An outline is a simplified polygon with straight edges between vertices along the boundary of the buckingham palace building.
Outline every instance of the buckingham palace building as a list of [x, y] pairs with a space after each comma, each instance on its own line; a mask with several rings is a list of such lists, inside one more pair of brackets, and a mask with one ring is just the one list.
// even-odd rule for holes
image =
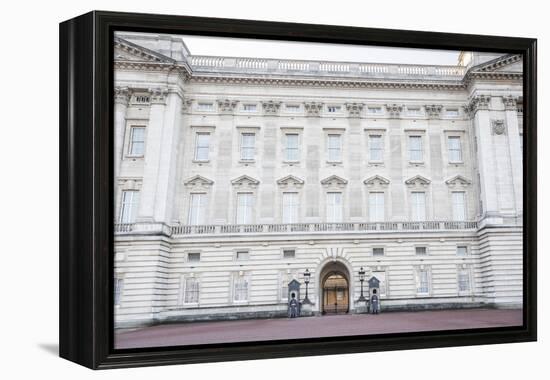
[[197, 56], [189, 50], [180, 36], [115, 32], [114, 50], [114, 203], [114, 278], [115, 327], [136, 327], [162, 322], [287, 317], [288, 285], [293, 279], [300, 283], [300, 302], [307, 291], [311, 303], [304, 306], [305, 315], [362, 312], [361, 289], [374, 276], [380, 281], [380, 311], [489, 307], [494, 308], [522, 308], [523, 128], [523, 66], [521, 54], [461, 52], [456, 66], [406, 64], [388, 64], [361, 62], [316, 61], [229, 56]]

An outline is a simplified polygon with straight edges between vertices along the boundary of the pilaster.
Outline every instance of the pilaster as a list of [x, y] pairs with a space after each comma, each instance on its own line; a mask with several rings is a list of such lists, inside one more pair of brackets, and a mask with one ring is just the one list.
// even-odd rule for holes
[[516, 214], [523, 214], [523, 181], [522, 152], [521, 150], [518, 117], [517, 110], [517, 97], [507, 96], [502, 98], [505, 109], [505, 120], [508, 131], [508, 137], [511, 161], [512, 174], [515, 199]]
[[117, 176], [120, 171], [120, 163], [122, 158], [124, 142], [124, 138], [126, 123], [126, 114], [131, 93], [131, 90], [127, 87], [115, 87], [114, 92], [114, 121], [115, 137], [114, 135], [115, 143], [115, 155], [114, 164], [115, 176]]
[[156, 220], [156, 216], [159, 214], [157, 198], [157, 188], [159, 179], [161, 178], [159, 174], [161, 158], [162, 138], [165, 126], [166, 101], [168, 92], [168, 88], [156, 88], [150, 89], [151, 97], [150, 114], [146, 142], [146, 152], [144, 160], [143, 183], [137, 222], [159, 222], [162, 220]]

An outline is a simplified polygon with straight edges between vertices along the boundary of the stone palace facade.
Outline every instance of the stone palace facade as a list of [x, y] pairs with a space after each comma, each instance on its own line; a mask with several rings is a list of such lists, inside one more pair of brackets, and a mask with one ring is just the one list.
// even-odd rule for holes
[[305, 294], [304, 272], [310, 272], [307, 313], [361, 312], [359, 270], [365, 270], [365, 288], [372, 275], [380, 280], [381, 310], [475, 307], [522, 308], [522, 57], [518, 55], [462, 52], [457, 66], [440, 66], [291, 60], [192, 55], [179, 37], [118, 32], [115, 37], [114, 131], [115, 135], [115, 327], [131, 327], [167, 321], [272, 317], [287, 315], [287, 284], [294, 279], [301, 283], [300, 298]]

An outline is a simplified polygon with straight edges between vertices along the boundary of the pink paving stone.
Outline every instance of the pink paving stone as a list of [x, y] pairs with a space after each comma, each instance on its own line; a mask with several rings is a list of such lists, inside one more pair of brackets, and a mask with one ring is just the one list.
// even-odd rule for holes
[[201, 322], [164, 324], [132, 330], [120, 331], [115, 332], [115, 348], [130, 348], [187, 345], [285, 339], [314, 338], [319, 337], [360, 335], [407, 332], [517, 326], [522, 325], [523, 315], [522, 310], [472, 309], [474, 310], [451, 310], [385, 313], [377, 315], [360, 314], [323, 316], [291, 319], [257, 319], [232, 321]]

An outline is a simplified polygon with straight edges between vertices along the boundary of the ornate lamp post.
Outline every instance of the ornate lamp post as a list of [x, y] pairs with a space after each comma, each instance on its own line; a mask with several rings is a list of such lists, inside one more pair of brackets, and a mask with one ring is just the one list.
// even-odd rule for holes
[[304, 280], [306, 287], [305, 297], [303, 301], [303, 304], [311, 304], [311, 302], [308, 297], [308, 285], [310, 281], [310, 278], [311, 274], [307, 268], [304, 273]]
[[366, 300], [363, 293], [363, 284], [365, 277], [365, 272], [363, 268], [364, 267], [361, 267], [358, 273], [359, 274], [359, 278], [361, 285], [361, 291], [360, 296], [358, 300], [359, 302], [363, 302], [366, 301]]

